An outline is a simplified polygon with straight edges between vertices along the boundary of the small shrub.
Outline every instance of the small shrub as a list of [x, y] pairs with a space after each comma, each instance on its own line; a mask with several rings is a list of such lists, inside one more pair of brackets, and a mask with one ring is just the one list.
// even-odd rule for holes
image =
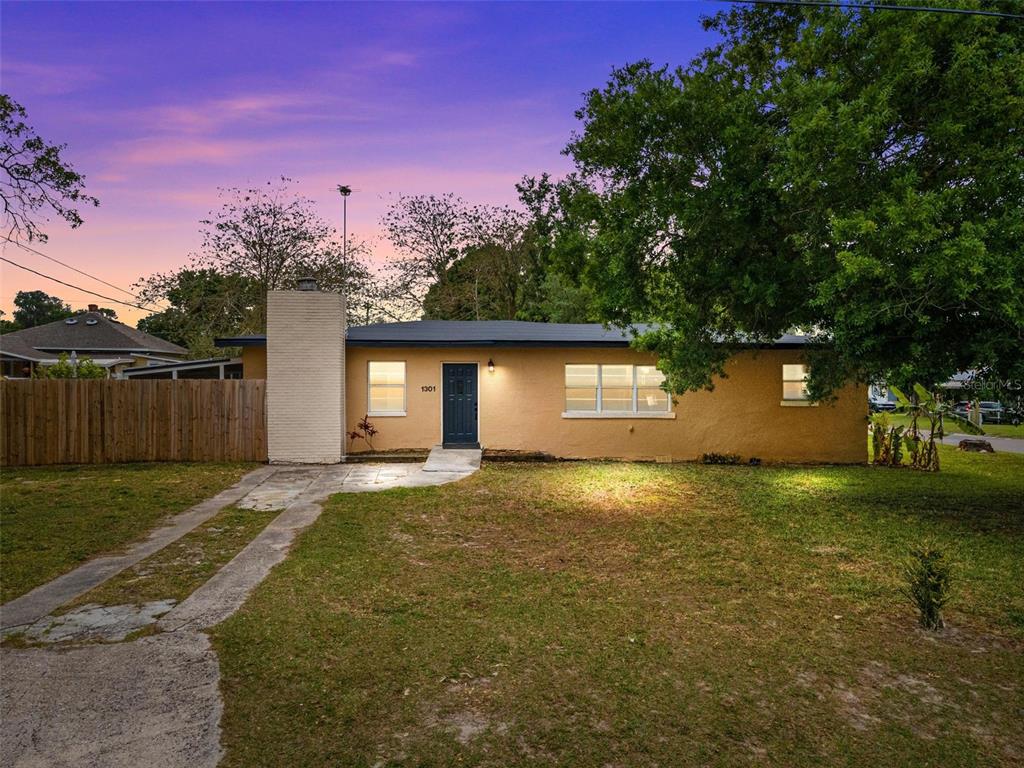
[[712, 452], [702, 454], [700, 461], [704, 464], [735, 465], [742, 463], [741, 457], [737, 454], [721, 454]]
[[372, 439], [378, 432], [374, 425], [368, 420], [368, 414], [366, 414], [357, 424], [355, 429], [346, 434], [353, 445], [356, 439], [364, 439], [370, 451], [373, 451]]
[[930, 546], [926, 546], [911, 551], [904, 569], [905, 584], [902, 590], [903, 594], [918, 608], [921, 627], [932, 630], [941, 629], [944, 625], [942, 610], [949, 599], [952, 567], [940, 550]]
[[42, 379], [96, 379], [107, 378], [108, 374], [107, 370], [88, 357], [79, 358], [76, 362], [72, 361], [67, 353], [61, 353], [56, 364], [48, 366], [37, 366], [36, 371], [36, 377]]

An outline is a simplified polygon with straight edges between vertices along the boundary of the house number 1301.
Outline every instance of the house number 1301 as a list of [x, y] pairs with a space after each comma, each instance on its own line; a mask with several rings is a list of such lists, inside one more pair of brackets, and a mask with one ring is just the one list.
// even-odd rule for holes
[[436, 391], [436, 386], [434, 385], [423, 385], [425, 386], [421, 386], [421, 391], [424, 392], [432, 392]]

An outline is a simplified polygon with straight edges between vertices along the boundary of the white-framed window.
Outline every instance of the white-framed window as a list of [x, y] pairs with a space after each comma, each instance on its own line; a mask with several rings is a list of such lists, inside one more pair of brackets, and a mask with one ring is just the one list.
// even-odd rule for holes
[[782, 398], [784, 402], [805, 402], [809, 401], [806, 383], [808, 376], [808, 369], [806, 365], [800, 364], [783, 364], [782, 369], [782, 381], [783, 391]]
[[665, 375], [652, 365], [606, 364], [566, 364], [565, 369], [565, 410], [568, 415], [622, 415], [667, 414], [671, 412], [671, 399], [663, 387]]
[[406, 415], [406, 361], [369, 361], [368, 366], [368, 414], [373, 416]]

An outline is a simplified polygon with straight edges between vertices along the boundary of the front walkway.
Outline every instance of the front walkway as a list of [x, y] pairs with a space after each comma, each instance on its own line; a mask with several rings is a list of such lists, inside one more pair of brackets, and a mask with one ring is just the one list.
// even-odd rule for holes
[[[101, 766], [110, 768], [156, 766], [199, 768], [216, 765], [221, 756], [219, 666], [204, 630], [234, 614], [272, 567], [285, 558], [295, 535], [316, 520], [322, 510], [320, 502], [335, 493], [440, 485], [466, 477], [479, 466], [479, 451], [467, 466], [462, 456], [455, 466], [435, 451], [431, 454], [442, 471], [426, 471], [423, 464], [369, 465], [338, 465], [322, 467], [269, 467], [233, 502], [244, 508], [285, 509], [254, 540], [205, 584], [158, 621], [161, 634], [126, 643], [61, 648], [1, 649], [3, 674], [0, 701], [0, 764], [14, 766]], [[49, 595], [49, 601], [38, 597], [17, 615], [23, 622], [70, 590], [67, 583], [90, 583], [89, 589], [123, 569], [104, 568], [105, 578], [95, 581], [96, 567], [89, 563], [55, 581], [65, 584], [48, 592], [46, 584], [29, 594]], [[84, 588], [45, 610], [43, 615], [83, 592]], [[80, 570], [89, 578], [68, 578]]]

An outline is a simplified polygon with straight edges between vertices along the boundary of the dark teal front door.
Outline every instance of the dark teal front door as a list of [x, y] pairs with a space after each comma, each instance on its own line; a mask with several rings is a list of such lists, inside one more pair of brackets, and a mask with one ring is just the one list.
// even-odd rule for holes
[[443, 368], [443, 437], [442, 442], [445, 447], [478, 447], [479, 443], [477, 423], [478, 419], [477, 386], [477, 363], [444, 363]]

